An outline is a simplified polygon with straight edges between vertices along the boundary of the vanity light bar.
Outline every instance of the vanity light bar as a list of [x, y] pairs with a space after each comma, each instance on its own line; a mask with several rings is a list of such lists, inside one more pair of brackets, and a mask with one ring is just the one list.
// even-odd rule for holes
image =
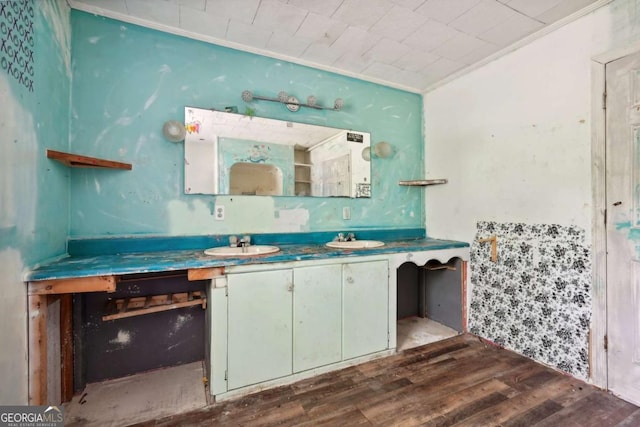
[[290, 111], [294, 112], [298, 111], [300, 107], [306, 107], [321, 110], [329, 110], [338, 111], [342, 109], [344, 105], [344, 101], [340, 98], [335, 99], [333, 107], [325, 107], [317, 104], [316, 96], [310, 95], [307, 99], [307, 103], [301, 103], [295, 96], [290, 96], [284, 91], [279, 92], [277, 98], [273, 98], [255, 95], [249, 90], [243, 91], [241, 96], [242, 100], [248, 103], [254, 100], [259, 100], [283, 103]]

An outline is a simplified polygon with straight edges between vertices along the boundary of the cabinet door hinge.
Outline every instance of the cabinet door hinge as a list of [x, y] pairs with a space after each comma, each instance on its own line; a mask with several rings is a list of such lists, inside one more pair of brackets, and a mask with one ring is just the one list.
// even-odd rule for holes
[[605, 352], [606, 351], [608, 351], [608, 335], [604, 335], [603, 344]]
[[606, 110], [607, 93], [606, 90], [605, 90], [602, 95], [602, 109], [605, 110]]

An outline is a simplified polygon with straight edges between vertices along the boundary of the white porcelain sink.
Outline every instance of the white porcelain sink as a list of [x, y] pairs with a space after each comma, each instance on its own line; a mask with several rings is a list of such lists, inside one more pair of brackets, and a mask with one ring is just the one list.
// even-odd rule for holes
[[207, 249], [203, 252], [207, 255], [222, 257], [246, 257], [270, 254], [280, 251], [280, 248], [276, 246], [262, 245], [252, 245], [244, 248], [240, 247], [216, 247]]
[[372, 240], [356, 240], [354, 241], [333, 241], [326, 243], [327, 247], [342, 249], [363, 249], [374, 248], [384, 246], [384, 242], [380, 241]]

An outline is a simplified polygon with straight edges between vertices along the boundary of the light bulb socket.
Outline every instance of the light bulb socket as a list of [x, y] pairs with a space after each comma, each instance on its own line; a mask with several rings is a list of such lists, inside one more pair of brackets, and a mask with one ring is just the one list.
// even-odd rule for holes
[[176, 120], [170, 120], [164, 123], [162, 131], [164, 136], [168, 141], [176, 143], [184, 140], [186, 135], [186, 129], [183, 123]]
[[247, 90], [245, 90], [244, 92], [243, 90], [241, 97], [244, 102], [251, 102], [253, 99], [253, 95], [251, 91]]
[[278, 100], [282, 103], [287, 103], [289, 96], [286, 91], [280, 91], [278, 94]]
[[386, 158], [390, 157], [393, 153], [393, 148], [389, 143], [383, 141], [376, 143], [373, 147], [373, 151], [376, 157], [381, 158]]

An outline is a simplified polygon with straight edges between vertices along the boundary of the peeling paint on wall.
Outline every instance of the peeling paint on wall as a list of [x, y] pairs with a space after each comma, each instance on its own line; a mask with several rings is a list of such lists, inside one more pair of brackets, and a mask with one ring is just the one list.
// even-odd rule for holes
[[[24, 108], [19, 100], [14, 97], [7, 77], [0, 73], [0, 98], [13, 107], [0, 108], [0, 125], [3, 135], [3, 152], [0, 158], [0, 236], [14, 228], [22, 234], [21, 238], [27, 238], [35, 227], [35, 220], [37, 189], [36, 174], [24, 165], [33, 165], [37, 163], [38, 150], [37, 138], [34, 121], [31, 113]], [[1, 239], [0, 247], [5, 246], [9, 240]]]
[[276, 211], [276, 217], [272, 228], [274, 232], [300, 232], [309, 230], [309, 220], [310, 216], [308, 210], [303, 208], [299, 208], [295, 209], [280, 209]]
[[[27, 40], [22, 40], [22, 54], [28, 54], [28, 58], [14, 57], [29, 76], [29, 66], [33, 69], [33, 86], [20, 81], [20, 75], [9, 75], [0, 66], [0, 98], [4, 102], [0, 112], [0, 128], [3, 134], [0, 161], [0, 269], [2, 276], [0, 299], [0, 340], [6, 350], [0, 353], [0, 375], [3, 379], [3, 385], [0, 389], [0, 403], [22, 405], [28, 402], [27, 387], [27, 312], [26, 287], [22, 280], [23, 271], [37, 262], [64, 253], [68, 226], [68, 169], [58, 164], [52, 164], [45, 156], [45, 148], [67, 150], [68, 135], [70, 78], [69, 9], [65, 2], [53, 0], [0, 2], [2, 34], [9, 35], [9, 29], [6, 25], [7, 14], [23, 13], [21, 20], [14, 21], [12, 40], [17, 41], [15, 34], [27, 34]], [[8, 44], [0, 42], [1, 48], [6, 55]], [[30, 19], [24, 19], [24, 10]]]
[[58, 52], [62, 57], [67, 77], [71, 78], [71, 52], [70, 48], [71, 42], [71, 30], [70, 17], [68, 8], [58, 1], [37, 1], [37, 6], [41, 11], [46, 21], [50, 26], [52, 35], [58, 46]]
[[26, 303], [26, 286], [22, 285], [20, 276], [25, 264], [19, 251], [15, 249], [0, 249], [0, 269], [2, 273], [2, 292], [0, 292], [0, 338], [4, 350], [0, 352], [0, 373], [4, 387], [0, 387], [0, 401], [4, 405], [12, 404], [23, 405], [27, 403], [27, 345], [26, 326], [27, 322]]

